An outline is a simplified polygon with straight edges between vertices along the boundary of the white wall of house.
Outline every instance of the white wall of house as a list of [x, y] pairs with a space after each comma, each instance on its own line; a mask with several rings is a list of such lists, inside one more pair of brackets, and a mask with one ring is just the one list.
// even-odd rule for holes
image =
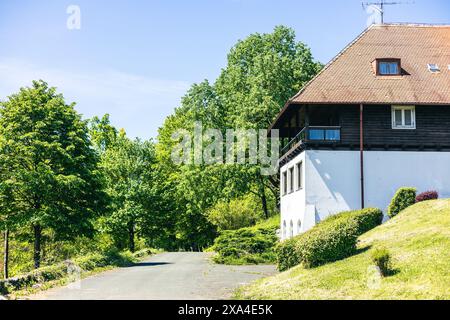
[[[286, 171], [300, 161], [304, 162], [304, 188], [281, 197], [281, 228], [285, 220], [288, 231], [291, 221], [301, 220], [302, 224], [301, 232], [305, 231], [328, 216], [342, 211], [359, 209], [361, 205], [360, 194], [360, 156], [359, 151], [316, 151], [310, 150], [302, 153], [281, 168], [281, 172]], [[392, 197], [398, 188], [405, 186], [415, 187], [420, 192], [431, 190], [437, 190], [441, 197], [450, 197], [450, 152], [368, 151], [364, 151], [365, 207], [376, 207], [381, 209], [385, 212]], [[285, 233], [289, 238], [289, 232]]]
[[[281, 184], [280, 191], [281, 203], [280, 201], [281, 220], [281, 224], [280, 228], [281, 232], [281, 238], [284, 239], [289, 238], [291, 234], [296, 235], [304, 231], [305, 209], [305, 194], [306, 186], [305, 167], [306, 163], [305, 152], [302, 153], [282, 167], [280, 171], [280, 180]], [[302, 184], [302, 188], [298, 190], [298, 166], [299, 162], [303, 164]], [[290, 179], [288, 170], [294, 167], [294, 191], [290, 192], [289, 187]], [[287, 180], [288, 189], [286, 194], [284, 194], [283, 189], [284, 180], [283, 173], [287, 173], [288, 182]], [[292, 223], [293, 228], [291, 231], [291, 224]]]

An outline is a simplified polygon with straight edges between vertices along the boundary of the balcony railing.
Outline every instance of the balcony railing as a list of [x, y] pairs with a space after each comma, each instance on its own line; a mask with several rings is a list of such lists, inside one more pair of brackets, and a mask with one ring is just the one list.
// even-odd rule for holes
[[284, 155], [298, 143], [306, 140], [306, 135], [307, 129], [305, 126], [297, 135], [284, 146], [281, 150], [281, 155]]
[[308, 126], [310, 127], [305, 127], [291, 140], [283, 147], [281, 151], [281, 156], [288, 152], [298, 144], [302, 142], [309, 143], [307, 142], [318, 143], [335, 143], [340, 141], [341, 137], [341, 127], [337, 126]]

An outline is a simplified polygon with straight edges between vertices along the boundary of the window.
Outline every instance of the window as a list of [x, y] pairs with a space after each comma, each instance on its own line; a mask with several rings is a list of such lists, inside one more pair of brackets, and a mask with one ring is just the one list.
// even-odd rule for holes
[[304, 163], [300, 162], [296, 165], [297, 175], [297, 189], [302, 189], [303, 185], [303, 180], [302, 182], [303, 175], [303, 171], [302, 173], [303, 168], [303, 164]]
[[400, 59], [377, 59], [377, 75], [401, 75], [401, 68]]
[[433, 73], [441, 72], [440, 71], [440, 69], [438, 65], [436, 64], [428, 64], [427, 66], [429, 71]]
[[298, 220], [297, 225], [297, 234], [300, 234], [301, 232], [301, 220]]
[[310, 127], [308, 133], [309, 131], [309, 140], [328, 142], [335, 142], [340, 141], [340, 128], [328, 127]]
[[291, 219], [290, 224], [290, 233], [289, 235], [291, 239], [294, 235], [294, 229], [293, 222]]
[[414, 129], [416, 128], [415, 117], [415, 107], [413, 106], [392, 106], [392, 128], [395, 129]]
[[290, 168], [289, 169], [289, 191], [290, 193], [294, 191], [294, 167]]
[[286, 171], [282, 173], [282, 194], [285, 195], [286, 195], [287, 191], [287, 173]]
[[282, 239], [286, 239], [286, 232], [287, 234], [286, 229], [286, 221], [283, 221], [282, 234]]

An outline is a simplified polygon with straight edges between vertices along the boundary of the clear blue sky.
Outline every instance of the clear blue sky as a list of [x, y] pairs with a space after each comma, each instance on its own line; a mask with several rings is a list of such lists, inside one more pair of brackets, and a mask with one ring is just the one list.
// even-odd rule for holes
[[[297, 39], [307, 44], [312, 50], [314, 57], [324, 63], [330, 59], [366, 27], [367, 13], [362, 9], [360, 0], [333, 1], [267, 0], [153, 0], [146, 1], [126, 0], [0, 0], [0, 99], [31, 83], [32, 79], [42, 78], [63, 92], [69, 102], [77, 102], [76, 108], [85, 118], [110, 113], [113, 124], [126, 130], [131, 137], [138, 136], [142, 138], [156, 137], [157, 129], [179, 103], [180, 99], [191, 84], [207, 78], [213, 82], [226, 62], [226, 54], [236, 41], [254, 32], [270, 32], [274, 26], [282, 24], [291, 27], [296, 31]], [[446, 0], [415, 0], [415, 4], [406, 4], [388, 8], [385, 17], [386, 22], [450, 23], [450, 2]], [[81, 30], [69, 30], [66, 26], [67, 6], [78, 5], [81, 10]]]

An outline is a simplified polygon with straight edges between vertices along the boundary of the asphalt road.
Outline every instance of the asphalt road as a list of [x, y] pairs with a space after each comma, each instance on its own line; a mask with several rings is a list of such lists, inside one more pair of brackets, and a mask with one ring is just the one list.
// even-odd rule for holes
[[112, 299], [121, 300], [125, 299], [166, 300], [226, 299], [231, 297], [233, 290], [241, 285], [266, 276], [276, 273], [274, 266], [268, 265], [244, 266], [227, 266], [210, 263], [209, 253], [176, 252], [178, 253], [162, 253], [148, 258], [133, 266], [125, 268], [119, 268], [89, 277], [65, 287], [51, 289], [29, 297], [30, 299], [77, 300], [99, 300]]

